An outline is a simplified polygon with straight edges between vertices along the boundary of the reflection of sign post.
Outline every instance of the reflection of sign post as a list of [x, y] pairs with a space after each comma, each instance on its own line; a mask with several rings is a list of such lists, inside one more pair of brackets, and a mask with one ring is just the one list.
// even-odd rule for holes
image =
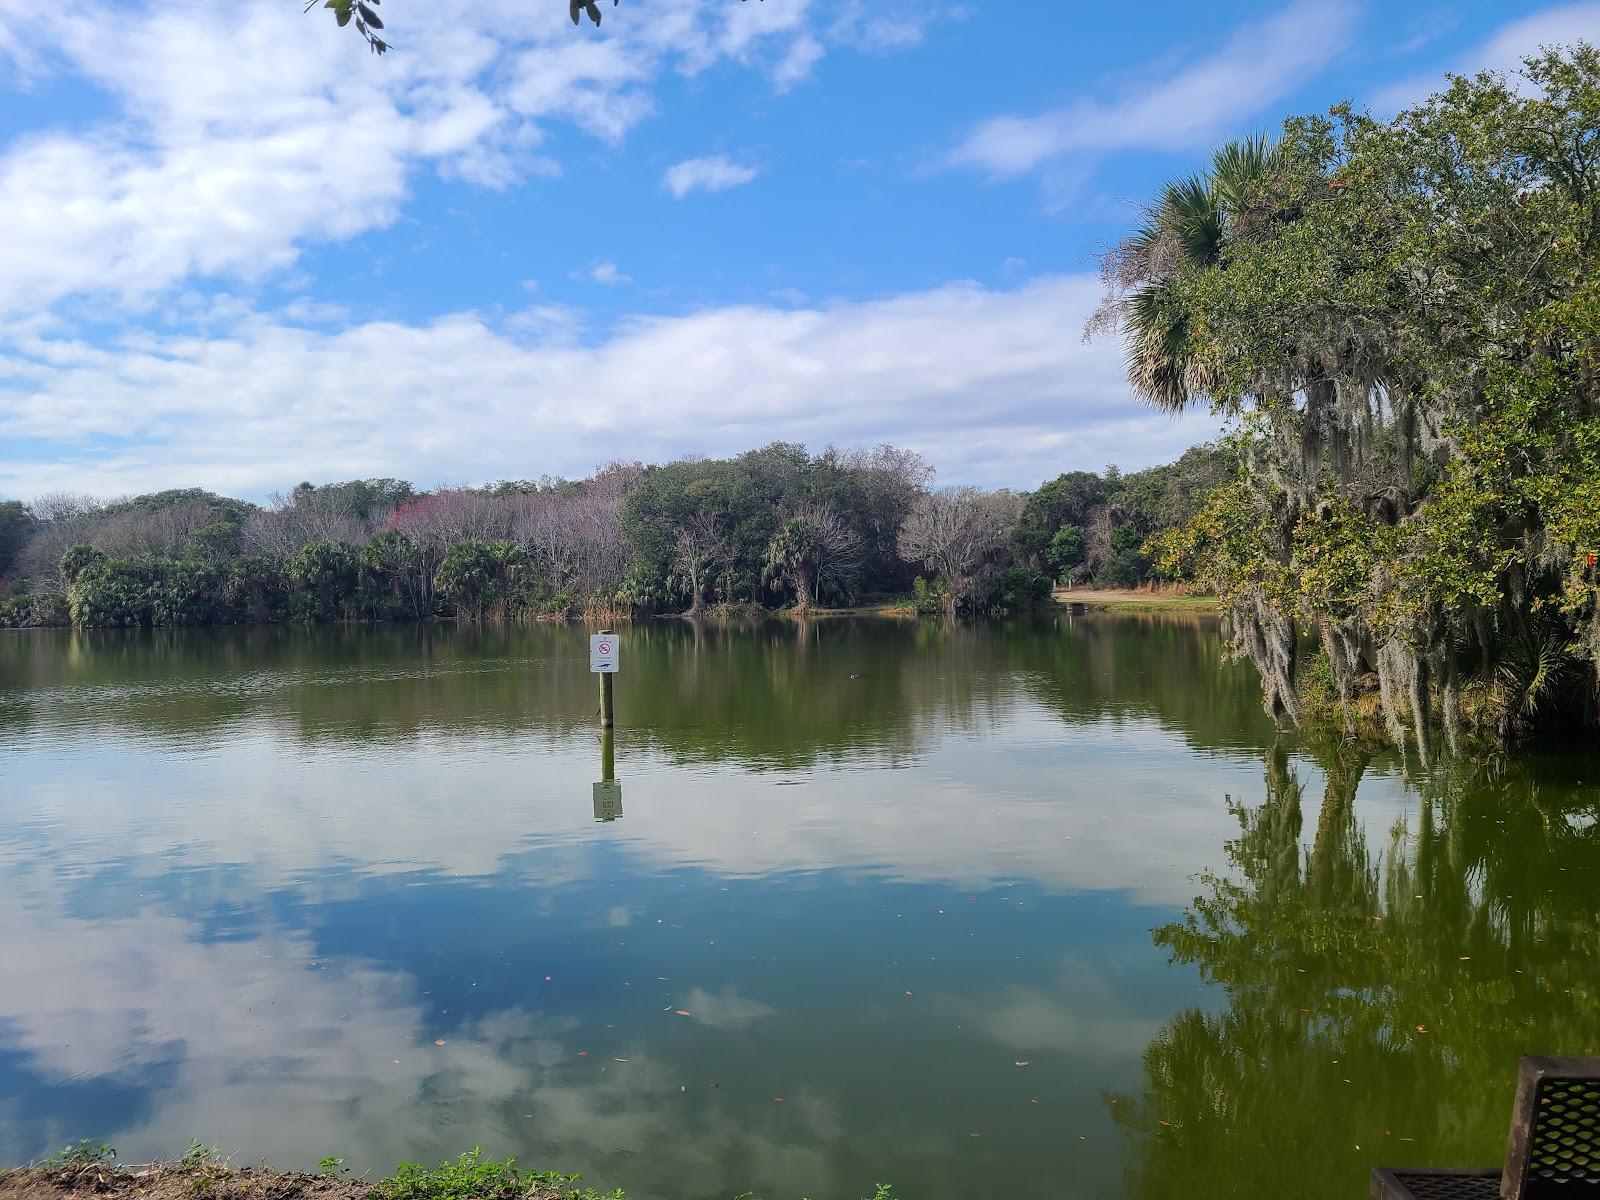
[[601, 733], [601, 780], [593, 784], [593, 806], [594, 816], [597, 821], [608, 822], [617, 820], [623, 815], [621, 783], [615, 780], [614, 735], [611, 729], [603, 729]]
[[608, 822], [614, 821], [623, 816], [621, 782], [614, 780], [606, 780], [593, 783], [593, 809], [594, 817], [597, 821]]
[[604, 629], [590, 638], [590, 671], [600, 676], [600, 714], [602, 727], [608, 729], [613, 726], [613, 676], [618, 670], [618, 643], [613, 631]]

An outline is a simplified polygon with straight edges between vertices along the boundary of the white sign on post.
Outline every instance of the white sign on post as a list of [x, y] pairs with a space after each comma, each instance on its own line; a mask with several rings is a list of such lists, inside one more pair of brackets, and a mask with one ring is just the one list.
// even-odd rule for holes
[[616, 637], [611, 634], [597, 634], [590, 637], [590, 668], [592, 673], [616, 673], [618, 669], [618, 646]]

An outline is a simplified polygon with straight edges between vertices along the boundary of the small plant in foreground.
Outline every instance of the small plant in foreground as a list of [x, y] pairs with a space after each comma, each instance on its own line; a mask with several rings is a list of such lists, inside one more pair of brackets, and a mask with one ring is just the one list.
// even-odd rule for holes
[[415, 1163], [400, 1163], [394, 1175], [378, 1184], [377, 1191], [387, 1200], [486, 1200], [514, 1195], [522, 1189], [514, 1157], [501, 1162], [485, 1160], [480, 1146], [454, 1160], [447, 1160], [436, 1167], [429, 1168]]
[[580, 1175], [573, 1174], [528, 1172], [518, 1171], [513, 1157], [501, 1162], [484, 1158], [482, 1147], [476, 1147], [470, 1152], [431, 1168], [414, 1163], [401, 1163], [392, 1176], [375, 1185], [375, 1195], [385, 1200], [519, 1200], [525, 1197], [563, 1197], [567, 1200], [626, 1200], [622, 1192], [599, 1193], [591, 1188], [579, 1188]]
[[96, 1143], [86, 1138], [64, 1147], [43, 1161], [44, 1166], [80, 1166], [107, 1162], [116, 1158], [117, 1154], [115, 1148], [104, 1142]]
[[329, 1155], [318, 1161], [318, 1172], [323, 1175], [336, 1176], [346, 1172], [344, 1157]]
[[220, 1147], [202, 1144], [198, 1139], [192, 1139], [188, 1148], [181, 1157], [180, 1162], [185, 1168], [195, 1168], [202, 1165], [219, 1153]]
[[524, 1183], [543, 1189], [554, 1195], [564, 1195], [565, 1200], [628, 1200], [621, 1188], [605, 1193], [598, 1192], [592, 1188], [580, 1188], [575, 1185], [582, 1179], [579, 1174], [538, 1173], [524, 1177]]

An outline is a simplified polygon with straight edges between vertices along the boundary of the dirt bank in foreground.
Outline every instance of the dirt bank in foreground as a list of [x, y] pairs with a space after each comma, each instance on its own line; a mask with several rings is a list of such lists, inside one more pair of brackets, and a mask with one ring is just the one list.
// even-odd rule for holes
[[[120, 1167], [99, 1164], [31, 1167], [0, 1172], [0, 1200], [241, 1200], [377, 1200], [374, 1186], [370, 1181], [258, 1168], [240, 1168], [218, 1163], [195, 1165], [172, 1163]], [[495, 1200], [560, 1200], [564, 1193], [534, 1183], [524, 1190], [511, 1191]]]
[[219, 1165], [156, 1164], [118, 1168], [95, 1163], [87, 1166], [37, 1167], [14, 1169], [0, 1175], [0, 1200], [60, 1200], [69, 1196], [89, 1200], [257, 1200], [366, 1200], [374, 1190], [369, 1182], [344, 1178]]

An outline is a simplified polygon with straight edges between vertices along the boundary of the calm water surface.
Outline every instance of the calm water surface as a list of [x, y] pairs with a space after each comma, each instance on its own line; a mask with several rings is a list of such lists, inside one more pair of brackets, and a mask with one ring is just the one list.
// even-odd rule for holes
[[0, 1161], [22, 1161], [84, 1135], [113, 1142], [127, 1159], [177, 1153], [193, 1138], [287, 1167], [339, 1153], [359, 1172], [482, 1146], [648, 1200], [736, 1194], [850, 1200], [886, 1179], [905, 1197], [1361, 1197], [1371, 1163], [1492, 1163], [1500, 1157], [1517, 1053], [1600, 1053], [1600, 762], [1575, 755], [1426, 774], [1351, 747], [1280, 743], [1259, 710], [1249, 670], [1225, 665], [1208, 622], [1066, 617], [959, 629], [883, 621], [779, 623], [734, 633], [667, 622], [624, 630], [614, 760], [621, 816], [607, 796], [583, 629], [321, 628], [108, 633], [0, 631]]

